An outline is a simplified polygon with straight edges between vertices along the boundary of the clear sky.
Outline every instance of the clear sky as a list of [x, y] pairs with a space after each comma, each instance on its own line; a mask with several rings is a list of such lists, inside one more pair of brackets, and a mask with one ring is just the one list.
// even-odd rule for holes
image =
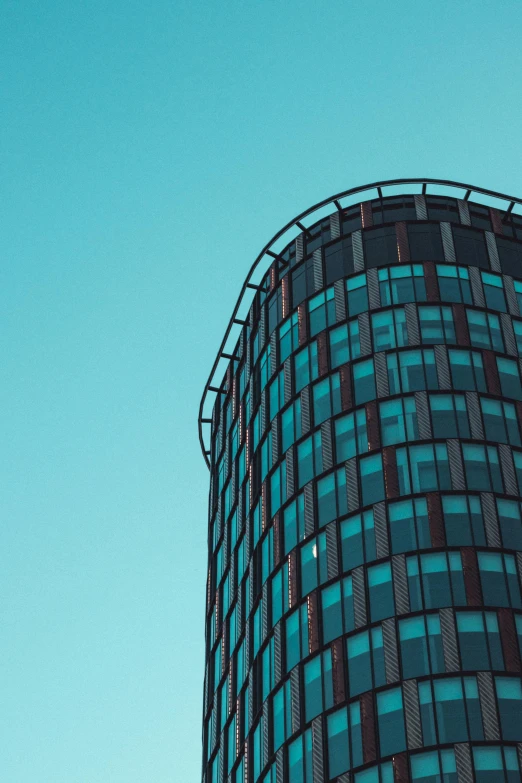
[[0, 517], [0, 775], [6, 783], [183, 783], [200, 777], [207, 485], [208, 475], [199, 451], [196, 422], [200, 393], [246, 270], [266, 240], [294, 214], [334, 192], [378, 179], [406, 176], [443, 176], [522, 196], [521, 120], [522, 10], [521, 1], [370, 2], [139, 0], [3, 0], [0, 9], [0, 246], [1, 380]]

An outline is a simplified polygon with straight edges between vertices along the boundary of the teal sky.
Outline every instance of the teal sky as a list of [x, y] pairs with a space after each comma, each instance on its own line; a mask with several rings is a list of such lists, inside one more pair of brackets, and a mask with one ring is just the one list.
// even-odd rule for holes
[[443, 176], [522, 196], [521, 120], [522, 8], [520, 1], [442, 2], [251, 2], [54, 0], [47, 2], [3, 0], [0, 10], [0, 191], [1, 431], [0, 474], [0, 770], [5, 783], [173, 783], [199, 780], [200, 768], [206, 533], [207, 474], [197, 440], [197, 408], [202, 388], [247, 268], [267, 239], [297, 212], [334, 192], [378, 179], [406, 176]]

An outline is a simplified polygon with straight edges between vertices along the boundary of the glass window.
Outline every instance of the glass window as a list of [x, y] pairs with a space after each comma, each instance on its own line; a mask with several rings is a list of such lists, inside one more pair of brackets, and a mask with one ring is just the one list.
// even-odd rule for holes
[[504, 768], [502, 755], [500, 747], [473, 747], [473, 757], [475, 772], [475, 781], [478, 783], [495, 783], [505, 780], [503, 772]]
[[356, 359], [360, 356], [360, 348], [359, 325], [357, 318], [343, 325], [329, 331], [330, 353], [331, 367], [335, 368], [349, 361]]
[[422, 580], [424, 596], [424, 604], [427, 609], [443, 607], [451, 605], [452, 600], [448, 567], [445, 553], [429, 553], [421, 556]]
[[477, 266], [484, 269], [489, 269], [489, 262], [483, 232], [478, 230], [462, 226], [452, 226], [455, 249], [458, 262], [468, 266]]
[[508, 677], [495, 677], [495, 680], [501, 727], [502, 731], [502, 736], [505, 741], [520, 741], [520, 728], [522, 724], [522, 687], [520, 678]]
[[455, 395], [449, 394], [445, 395], [435, 394], [431, 394], [429, 398], [433, 430], [433, 437], [442, 439], [459, 437], [462, 438], [470, 438], [470, 432], [466, 403], [464, 395]]
[[449, 349], [448, 354], [453, 388], [457, 390], [470, 390], [475, 389], [482, 392], [486, 392], [487, 390], [483, 366], [482, 357], [477, 352], [461, 350]]
[[322, 459], [322, 444], [321, 431], [319, 430], [299, 444], [297, 448], [297, 455], [299, 486], [301, 488], [316, 475], [322, 472], [323, 468]]
[[502, 493], [503, 489], [498, 454], [496, 447], [490, 446], [485, 447], [481, 445], [465, 443], [462, 446], [467, 485], [469, 489], [483, 491], [487, 490]]
[[371, 623], [394, 615], [395, 607], [394, 602], [392, 581], [391, 566], [390, 562], [386, 562], [367, 569]]
[[283, 455], [293, 443], [301, 437], [302, 433], [301, 406], [301, 399], [297, 398], [281, 415], [281, 430], [282, 442], [281, 446], [282, 450]]
[[497, 505], [498, 517], [500, 525], [503, 546], [509, 549], [522, 550], [522, 526], [520, 502], [497, 498]]
[[320, 584], [326, 581], [328, 577], [327, 572], [326, 541], [326, 533], [321, 533], [303, 546], [300, 553], [301, 561], [301, 595], [305, 596], [313, 590]]
[[421, 341], [426, 344], [456, 343], [455, 331], [452, 313], [450, 307], [426, 306], [420, 306], [418, 310], [420, 326]]
[[329, 777], [333, 778], [341, 774], [350, 768], [350, 743], [348, 727], [348, 709], [345, 707], [340, 710], [334, 712], [327, 716], [327, 736]]
[[397, 238], [394, 226], [369, 229], [363, 232], [364, 250], [366, 267], [369, 268], [388, 265], [386, 264], [396, 264], [398, 260]]
[[297, 393], [312, 381], [318, 379], [317, 342], [314, 341], [297, 353], [294, 358], [295, 388], [295, 392]]
[[318, 481], [317, 486], [318, 513], [319, 527], [323, 527], [331, 521], [347, 513], [346, 476], [345, 468], [342, 468]]
[[308, 301], [308, 306], [309, 314], [310, 336], [313, 337], [321, 331], [335, 323], [335, 312], [334, 287], [328, 289], [318, 294]]
[[408, 440], [417, 440], [419, 437], [415, 399], [411, 397], [409, 398], [390, 400], [379, 404], [379, 410], [381, 422], [382, 446], [398, 443], [402, 443]]
[[487, 398], [480, 398], [481, 406], [485, 429], [486, 439], [493, 442], [508, 443], [516, 446], [520, 446], [520, 437], [515, 408], [513, 404]]
[[437, 743], [435, 720], [435, 716], [432, 689], [430, 681], [423, 681], [418, 683], [419, 704], [422, 730], [424, 745], [432, 745]]
[[424, 389], [438, 389], [438, 382], [433, 349], [423, 349], [421, 350], [404, 351], [397, 354], [387, 354], [388, 379], [390, 394], [395, 394], [401, 392], [412, 392]]
[[466, 309], [467, 318], [471, 344], [478, 348], [489, 349], [501, 352], [504, 352], [504, 347], [499, 317], [491, 313], [486, 313], [481, 311]]
[[316, 426], [341, 411], [341, 402], [340, 381], [339, 373], [338, 372], [313, 385], [313, 397], [314, 421]]
[[347, 653], [350, 696], [355, 696], [372, 688], [372, 674], [370, 648], [370, 636], [368, 630], [347, 638]]
[[493, 274], [482, 271], [481, 274], [487, 308], [504, 312], [507, 311], [505, 296], [504, 294], [501, 275]]
[[292, 733], [291, 720], [291, 699], [290, 682], [289, 680], [274, 694], [273, 701], [273, 748], [275, 752]]
[[404, 264], [386, 269], [380, 269], [378, 274], [379, 282], [381, 305], [382, 307], [392, 304], [399, 304], [416, 301], [426, 301], [426, 293], [423, 269], [421, 265], [416, 265]]
[[510, 603], [503, 563], [502, 555], [490, 552], [479, 552], [477, 554], [484, 604], [487, 606], [493, 606], [508, 607]]
[[343, 629], [341, 595], [341, 584], [338, 582], [328, 587], [323, 589], [321, 593], [323, 629], [323, 642], [326, 644], [341, 635]]
[[311, 729], [308, 729], [288, 746], [288, 757], [289, 777], [293, 783], [313, 783], [312, 750], [312, 734]]
[[332, 667], [331, 650], [327, 650], [311, 659], [304, 667], [305, 722], [308, 722], [325, 710], [329, 709], [333, 704]]
[[439, 489], [451, 489], [446, 444], [427, 444], [409, 448], [409, 457], [412, 485], [412, 491], [416, 493], [427, 492]]
[[388, 516], [391, 539], [391, 548], [393, 554], [401, 553], [418, 549], [431, 548], [431, 540], [426, 500], [422, 497], [414, 500], [399, 501], [388, 505]]
[[365, 411], [362, 409], [335, 420], [334, 425], [336, 454], [337, 462], [343, 462], [358, 454], [368, 450], [368, 442]]
[[479, 498], [475, 496], [443, 495], [442, 504], [445, 524], [446, 538], [448, 546], [467, 546], [471, 545], [486, 546], [486, 541], [481, 506]]
[[456, 761], [454, 751], [450, 748], [449, 750], [435, 751], [412, 755], [411, 762], [412, 779], [413, 783], [457, 783]]
[[436, 269], [438, 278], [440, 297], [441, 301], [446, 302], [459, 302], [467, 304], [472, 304], [472, 298], [469, 280], [469, 273], [467, 268], [450, 265], [437, 265]]
[[444, 258], [442, 243], [439, 226], [427, 223], [413, 223], [407, 225], [410, 251], [410, 256], [413, 261], [438, 261]]
[[517, 321], [519, 320], [512, 319], [512, 323], [517, 347], [518, 354], [522, 356], [522, 321]]
[[385, 494], [381, 453], [359, 459], [359, 470], [362, 493], [362, 502], [364, 506], [378, 502], [384, 499]]
[[457, 612], [456, 617], [460, 651], [461, 657], [461, 666], [463, 670], [486, 670], [490, 668], [487, 640], [485, 630], [483, 612]]
[[353, 372], [355, 399], [355, 404], [359, 405], [376, 398], [376, 394], [374, 368], [372, 359], [367, 360], [358, 362], [353, 365]]
[[361, 274], [350, 278], [346, 281], [347, 299], [347, 308], [350, 317], [369, 310], [366, 280], [366, 274]]
[[374, 350], [381, 351], [397, 347], [402, 347], [408, 345], [408, 338], [405, 312], [403, 308], [396, 309], [382, 312], [372, 315], [372, 330]]
[[402, 697], [402, 692], [400, 688], [388, 689], [377, 694], [377, 711], [380, 751], [382, 756], [386, 756], [394, 753], [398, 753], [406, 749], [406, 743]]
[[303, 540], [305, 535], [304, 520], [304, 496], [302, 492], [292, 503], [285, 507], [283, 514], [284, 540], [284, 551], [285, 555], [293, 549], [299, 541]]
[[460, 678], [446, 678], [433, 681], [437, 722], [439, 733], [439, 741], [443, 743], [467, 741], [468, 737], [466, 725], [466, 715], [462, 682]]
[[518, 400], [522, 400], [522, 386], [521, 386], [518, 366], [516, 361], [499, 357], [496, 358], [499, 375], [502, 394], [504, 396]]
[[374, 524], [373, 510], [370, 510], [351, 517], [341, 522], [340, 525], [341, 547], [343, 570], [348, 571], [364, 563], [376, 559], [376, 554]]
[[399, 633], [403, 678], [408, 679], [425, 675], [430, 674], [430, 670], [427, 639], [426, 635], [425, 618], [422, 616], [417, 616], [399, 621]]
[[288, 673], [304, 656], [308, 655], [308, 620], [307, 605], [306, 601], [302, 606], [294, 611], [287, 617], [285, 625], [286, 631], [286, 669]]

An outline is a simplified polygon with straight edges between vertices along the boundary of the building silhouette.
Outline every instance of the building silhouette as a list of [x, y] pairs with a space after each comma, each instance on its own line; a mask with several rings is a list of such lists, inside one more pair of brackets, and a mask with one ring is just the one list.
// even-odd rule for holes
[[522, 597], [522, 201], [459, 183], [412, 180], [380, 183], [350, 190], [318, 205], [290, 223], [263, 249], [245, 282], [205, 390], [200, 411], [200, 440], [211, 472], [203, 740], [204, 783], [457, 783], [522, 781]]

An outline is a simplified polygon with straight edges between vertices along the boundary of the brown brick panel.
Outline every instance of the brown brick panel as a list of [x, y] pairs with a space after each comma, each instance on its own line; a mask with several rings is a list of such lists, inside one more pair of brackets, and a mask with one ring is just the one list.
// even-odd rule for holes
[[346, 411], [352, 408], [353, 403], [352, 392], [351, 369], [349, 364], [345, 364], [340, 367], [341, 402], [342, 410]]
[[328, 372], [328, 350], [327, 335], [326, 331], [323, 331], [318, 334], [317, 339], [318, 365], [319, 377], [321, 377]]
[[440, 301], [440, 295], [436, 270], [435, 262], [425, 262], [423, 266], [424, 268], [424, 274], [426, 289], [427, 301], [432, 302], [436, 302]]
[[501, 235], [503, 234], [503, 228], [501, 215], [499, 211], [495, 208], [490, 207], [490, 216], [494, 233]]
[[261, 491], [261, 515], [262, 531], [265, 531], [267, 527], [269, 519], [268, 508], [268, 487], [266, 479], [262, 484]]
[[367, 228], [373, 225], [373, 218], [371, 202], [370, 201], [366, 201], [360, 204], [361, 212], [362, 227]]
[[472, 548], [466, 547], [461, 550], [463, 566], [463, 571], [467, 604], [469, 606], [482, 606], [482, 598], [476, 551]]
[[395, 223], [397, 243], [397, 247], [399, 263], [410, 263], [409, 240], [408, 242], [407, 224], [402, 221]]
[[308, 339], [307, 320], [306, 308], [305, 304], [298, 305], [298, 333], [299, 345], [301, 346], [307, 343]]
[[393, 499], [399, 497], [399, 486], [395, 450], [392, 446], [386, 447], [382, 450], [383, 465], [386, 493], [387, 499]]
[[290, 310], [289, 282], [289, 274], [287, 273], [282, 279], [281, 289], [282, 293], [282, 317], [285, 318], [289, 314]]
[[452, 307], [455, 326], [457, 344], [464, 346], [469, 346], [470, 342], [468, 326], [466, 316], [465, 309], [462, 304], [453, 304]]
[[320, 648], [318, 613], [318, 599], [317, 592], [315, 591], [309, 595], [307, 600], [308, 616], [309, 649], [310, 654], [315, 652]]
[[505, 665], [507, 671], [520, 673], [521, 668], [521, 663], [516, 630], [511, 610], [506, 608], [498, 609], [499, 626]]
[[277, 265], [277, 261], [274, 261], [270, 267], [269, 274], [270, 272], [270, 293], [277, 287], [278, 278]]
[[376, 760], [377, 756], [376, 749], [376, 734], [373, 695], [373, 692], [366, 692], [360, 698], [363, 753], [364, 763], [372, 762]]
[[346, 697], [345, 692], [344, 674], [343, 653], [343, 639], [337, 639], [331, 644], [332, 656], [332, 668], [333, 690], [334, 704], [339, 704], [344, 702]]
[[298, 599], [297, 567], [297, 551], [293, 550], [288, 556], [289, 570], [288, 579], [289, 577], [289, 608], [295, 607]]
[[445, 532], [443, 518], [441, 501], [439, 493], [435, 492], [431, 492], [426, 495], [428, 511], [428, 515], [430, 534], [432, 547], [436, 548], [446, 546]]
[[409, 783], [410, 779], [409, 772], [408, 758], [406, 753], [395, 754], [393, 759], [394, 783]]
[[366, 404], [366, 417], [368, 440], [369, 451], [380, 448], [380, 436], [378, 412], [377, 401], [371, 401]]
[[281, 515], [278, 510], [274, 518], [273, 524], [274, 560], [274, 566], [278, 566], [280, 562], [282, 554], [281, 535]]
[[490, 394], [499, 395], [501, 394], [500, 382], [494, 352], [489, 350], [483, 350], [482, 352], [484, 369], [488, 391]]

